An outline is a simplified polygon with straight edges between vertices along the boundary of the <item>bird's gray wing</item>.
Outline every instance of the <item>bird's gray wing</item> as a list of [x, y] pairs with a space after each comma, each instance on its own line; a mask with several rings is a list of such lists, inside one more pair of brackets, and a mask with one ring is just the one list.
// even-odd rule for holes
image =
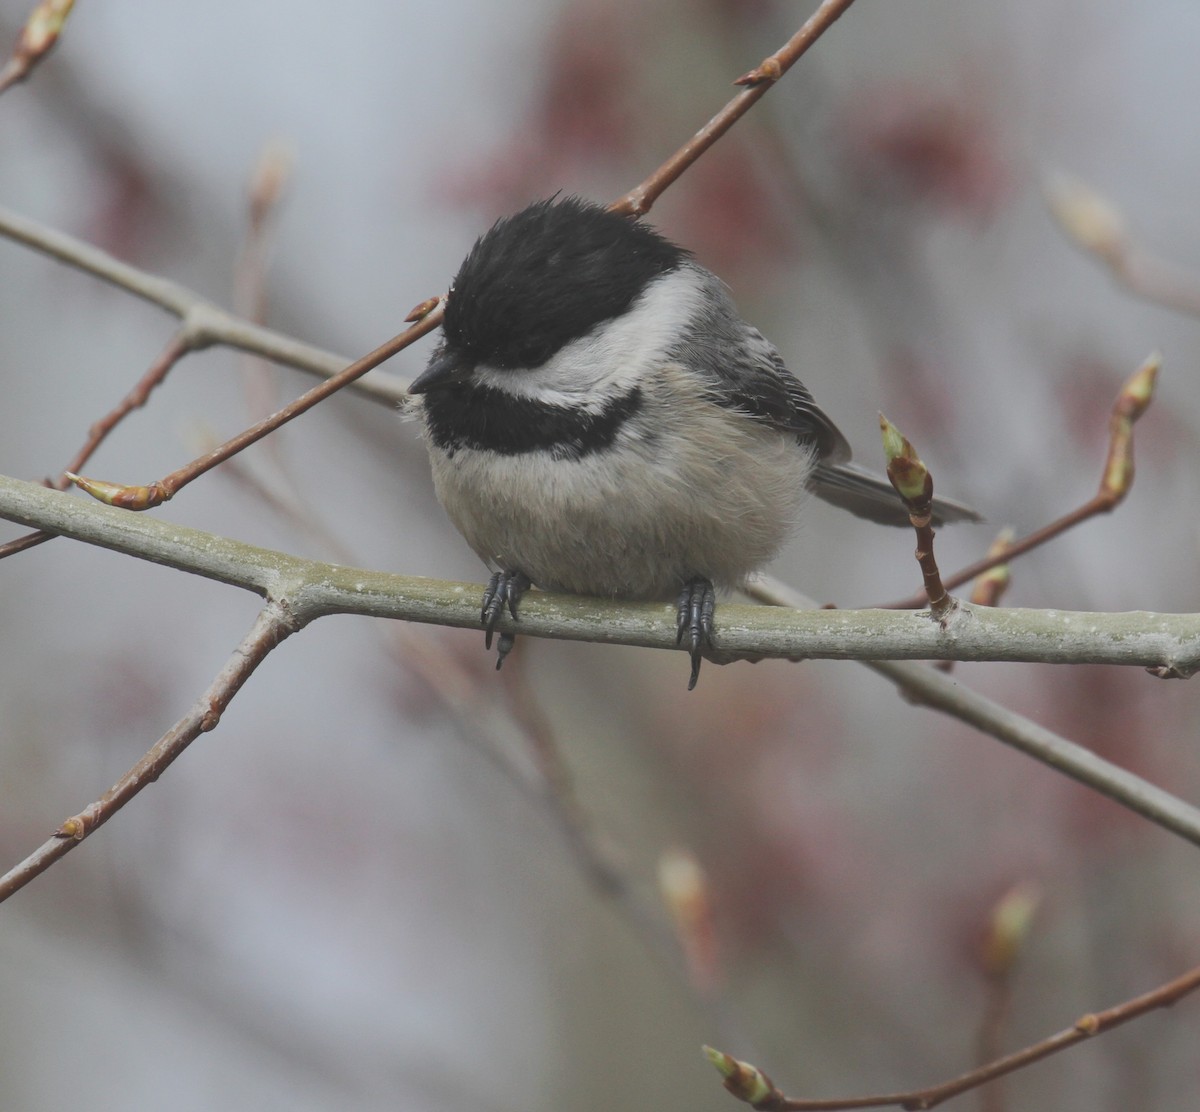
[[[705, 311], [695, 319], [683, 341], [670, 353], [672, 358], [704, 376], [710, 397], [776, 429], [794, 434], [800, 444], [813, 448], [816, 463], [806, 485], [822, 500], [876, 523], [905, 527], [911, 522], [905, 506], [887, 479], [852, 464], [850, 445], [838, 428], [817, 404], [808, 389], [790, 372], [772, 343], [739, 317], [722, 284], [713, 276]], [[970, 507], [948, 499], [934, 498], [934, 523], [982, 520]]]
[[821, 409], [801, 382], [789, 371], [773, 345], [740, 318], [720, 280], [710, 274], [703, 311], [695, 316], [681, 341], [668, 353], [668, 357], [704, 377], [708, 397], [781, 431], [794, 433], [800, 443], [813, 448], [816, 458], [834, 463], [850, 460], [850, 444]]

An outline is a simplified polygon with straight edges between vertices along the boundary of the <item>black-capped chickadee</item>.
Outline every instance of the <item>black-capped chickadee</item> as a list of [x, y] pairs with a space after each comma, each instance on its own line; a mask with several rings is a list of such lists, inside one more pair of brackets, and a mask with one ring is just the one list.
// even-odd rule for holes
[[[740, 317], [723, 283], [683, 250], [647, 226], [576, 198], [538, 202], [496, 224], [478, 240], [457, 272], [445, 309], [442, 342], [411, 387], [410, 409], [422, 419], [437, 494], [451, 520], [492, 572], [481, 610], [487, 645], [506, 606], [515, 619], [519, 599], [532, 584], [546, 590], [624, 599], [678, 599], [678, 641], [688, 640], [692, 663], [689, 689], [696, 684], [702, 655], [712, 636], [716, 588], [734, 588], [773, 558], [792, 529], [808, 492], [877, 523], [907, 526], [910, 517], [889, 483], [852, 465], [849, 444], [767, 340]], [[966, 506], [942, 500], [934, 506], [940, 521], [977, 520]], [[501, 637], [499, 666], [512, 638]]]

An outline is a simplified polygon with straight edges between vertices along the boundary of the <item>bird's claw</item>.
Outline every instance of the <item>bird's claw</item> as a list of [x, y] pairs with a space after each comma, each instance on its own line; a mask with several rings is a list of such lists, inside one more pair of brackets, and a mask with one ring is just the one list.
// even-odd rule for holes
[[515, 637], [512, 633], [501, 632], [497, 640], [497, 656], [495, 668], [497, 672], [500, 670], [505, 659], [515, 645]]
[[[485, 630], [485, 648], [491, 649], [496, 627], [506, 608], [515, 622], [518, 604], [531, 585], [530, 579], [521, 572], [499, 571], [491, 576], [482, 598], [481, 622]], [[504, 659], [513, 646], [516, 637], [510, 633], [500, 633], [498, 645], [497, 670], [501, 667]]]
[[677, 599], [677, 644], [683, 644], [685, 635], [688, 639], [688, 649], [692, 664], [688, 690], [694, 689], [697, 683], [704, 649], [712, 646], [712, 638], [716, 598], [714, 587], [709, 580], [697, 577], [685, 584]]

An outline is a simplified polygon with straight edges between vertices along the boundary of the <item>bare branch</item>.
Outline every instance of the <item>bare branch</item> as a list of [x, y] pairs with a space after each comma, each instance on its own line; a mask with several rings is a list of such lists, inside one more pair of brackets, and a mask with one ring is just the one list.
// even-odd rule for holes
[[228, 704], [253, 672], [275, 646], [303, 625], [285, 606], [271, 601], [259, 613], [251, 629], [239, 644], [225, 665], [187, 715], [170, 730], [98, 800], [64, 822], [50, 839], [0, 879], [0, 903], [15, 893], [69, 852], [165, 771], [196, 737], [215, 728]]
[[843, 1110], [890, 1107], [895, 1106], [908, 1110], [931, 1109], [960, 1094], [1029, 1065], [1157, 1009], [1168, 1007], [1200, 987], [1200, 966], [1150, 992], [1103, 1011], [1082, 1016], [1070, 1027], [1015, 1053], [996, 1060], [941, 1084], [905, 1092], [837, 1099], [797, 1099], [788, 1097], [758, 1068], [706, 1046], [705, 1053], [724, 1078], [725, 1087], [736, 1096], [762, 1112], [839, 1112]]
[[[1114, 663], [1150, 666], [1185, 675], [1200, 666], [1200, 616], [1142, 613], [1114, 614], [961, 607], [944, 628], [921, 612], [810, 610], [724, 605], [714, 640], [722, 661], [771, 657], [861, 659], [928, 705], [944, 710], [1091, 787], [1167, 829], [1200, 846], [1200, 810], [924, 666], [900, 663], [912, 659], [1023, 660], [1053, 663]], [[480, 587], [309, 561], [118, 510], [32, 484], [0, 477], [0, 516], [287, 601], [294, 619], [304, 622], [327, 613], [354, 613], [477, 630]], [[624, 603], [533, 591], [524, 602], [518, 630], [524, 635], [677, 650], [674, 607], [663, 603]], [[764, 582], [755, 586], [756, 597], [785, 605], [808, 602], [781, 585]], [[499, 628], [518, 631], [510, 618]]]
[[[971, 690], [932, 667], [899, 660], [865, 659], [866, 664], [922, 704], [949, 714], [1095, 790], [1123, 806], [1196, 845], [1200, 845], [1200, 810], [1069, 740]], [[751, 595], [771, 606], [814, 606], [811, 600], [777, 580], [764, 577], [752, 585]], [[961, 614], [1036, 614], [1051, 618], [1083, 618], [1082, 613], [991, 610], [962, 607]], [[858, 611], [859, 615], [878, 614], [890, 611]], [[797, 617], [811, 612], [796, 609]], [[934, 625], [922, 617], [924, 626]]]
[[[1200, 615], [1139, 612], [1111, 613], [961, 607], [944, 626], [929, 620], [927, 613], [884, 610], [794, 610], [729, 603], [720, 608], [714, 659], [723, 664], [738, 659], [785, 658], [1012, 661], [1119, 664], [1166, 669], [1182, 677], [1200, 668]], [[102, 546], [264, 594], [286, 579], [291, 603], [310, 616], [334, 611], [477, 629], [480, 587], [310, 561], [115, 509], [15, 479], [0, 476], [0, 517]], [[519, 621], [503, 618], [497, 628], [533, 636], [676, 649], [674, 608], [666, 603], [627, 603], [535, 591], [526, 597]]]
[[[0, 207], [0, 234], [74, 268], [81, 270], [162, 308], [183, 321], [181, 335], [191, 350], [220, 343], [326, 379], [350, 364], [351, 358], [331, 353], [237, 317], [180, 284], [127, 264], [98, 248], [58, 230]], [[402, 379], [379, 371], [367, 379], [356, 382], [355, 391], [389, 405], [396, 405], [407, 393]]]
[[[952, 590], [989, 570], [1035, 549], [1092, 518], [1112, 511], [1124, 500], [1132, 486], [1134, 473], [1133, 454], [1133, 426], [1149, 406], [1162, 361], [1159, 353], [1152, 353], [1123, 385], [1112, 406], [1109, 423], [1109, 445], [1097, 492], [1081, 505], [1028, 535], [1008, 542], [1004, 549], [994, 548], [985, 557], [946, 577], [942, 585], [945, 590]], [[928, 600], [928, 593], [923, 589], [910, 597], [881, 605], [889, 608], [908, 609], [923, 606]]]
[[648, 178], [610, 206], [611, 210], [640, 217], [649, 211], [659, 196], [727, 132], [824, 33], [850, 6], [853, 0], [823, 0], [817, 10], [783, 47], [735, 82], [746, 87]]
[[180, 489], [315, 406], [435, 329], [442, 321], [441, 309], [432, 312], [400, 334], [309, 390], [279, 410], [202, 456], [160, 479], [144, 486], [125, 486], [75, 475], [69, 476], [75, 484], [105, 503], [128, 510], [143, 510], [157, 506], [171, 499]]

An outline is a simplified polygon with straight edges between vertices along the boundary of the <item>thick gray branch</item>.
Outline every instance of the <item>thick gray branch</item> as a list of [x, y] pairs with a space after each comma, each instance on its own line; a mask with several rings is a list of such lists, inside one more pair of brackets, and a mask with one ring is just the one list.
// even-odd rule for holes
[[[1133, 612], [1119, 614], [964, 607], [943, 627], [924, 612], [877, 610], [798, 610], [730, 604], [719, 607], [716, 640], [721, 661], [743, 658], [930, 659], [1139, 665], [1186, 676], [1200, 667], [1200, 615]], [[325, 613], [354, 613], [470, 628], [478, 627], [479, 587], [303, 560], [53, 491], [31, 483], [0, 477], [0, 517], [280, 598], [305, 618]], [[520, 622], [501, 625], [534, 636], [675, 649], [674, 607], [657, 603], [626, 603], [534, 592], [523, 601]]]
[[[718, 611], [718, 643], [726, 658], [776, 656], [862, 659], [931, 706], [947, 712], [1092, 787], [1200, 846], [1200, 811], [925, 666], [899, 662], [900, 657], [1141, 664], [1188, 672], [1195, 668], [1200, 632], [1200, 615], [1113, 614], [1052, 611], [968, 609], [944, 630], [926, 614], [885, 610], [839, 611], [725, 604]], [[468, 628], [479, 627], [479, 586], [382, 573], [299, 559], [0, 476], [0, 517], [262, 593], [283, 608], [297, 626], [325, 613], [356, 613]], [[661, 604], [628, 604], [533, 592], [523, 602], [519, 629], [522, 634], [663, 648], [675, 648], [673, 607]], [[764, 601], [803, 604], [808, 601], [783, 586], [764, 582], [755, 591]]]
[[1146, 780], [1117, 767], [1082, 746], [1055, 733], [964, 686], [930, 666], [898, 661], [878, 661], [867, 664], [923, 704], [948, 714], [1052, 767], [1192, 842], [1200, 846], [1200, 811]]

